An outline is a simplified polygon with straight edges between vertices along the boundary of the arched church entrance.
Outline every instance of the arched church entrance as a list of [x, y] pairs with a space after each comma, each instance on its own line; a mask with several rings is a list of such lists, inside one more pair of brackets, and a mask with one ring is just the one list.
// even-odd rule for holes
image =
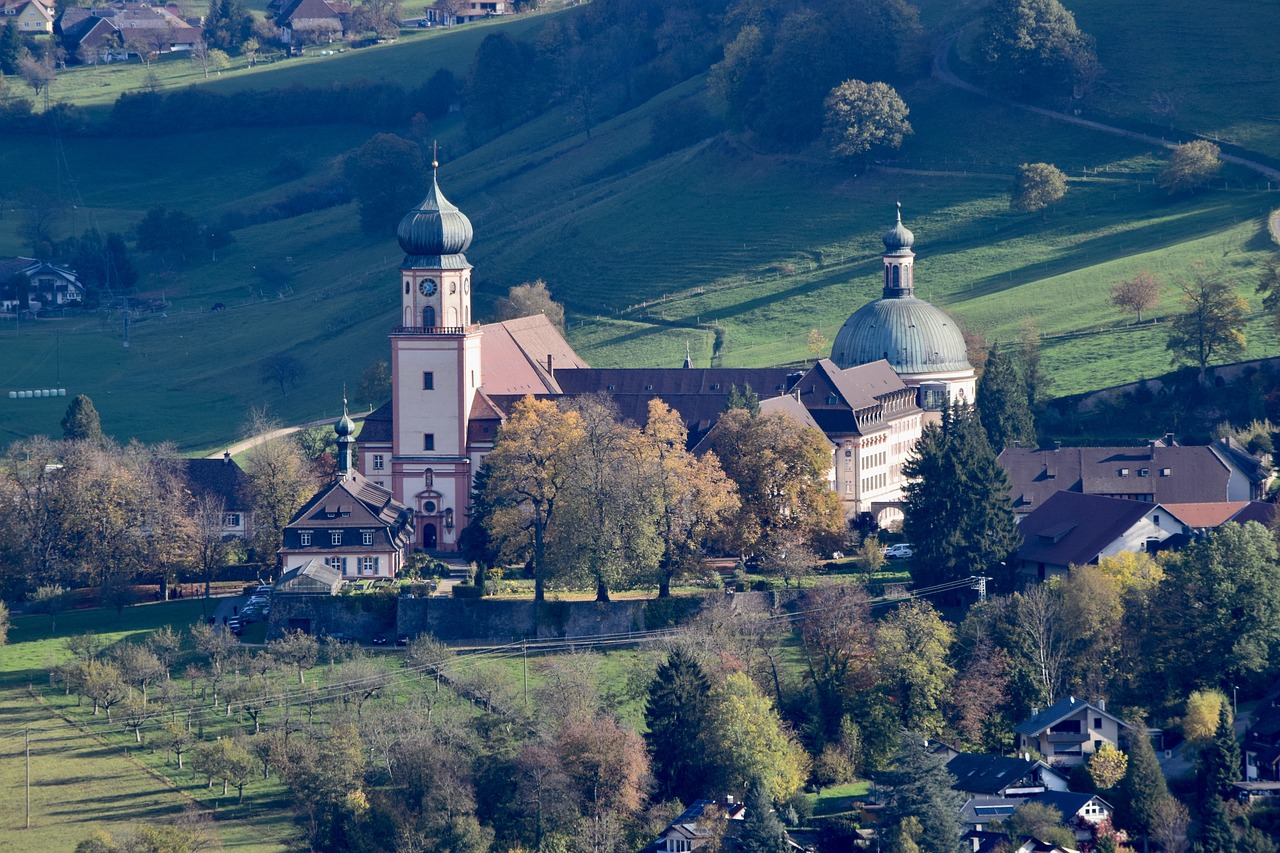
[[438, 543], [438, 536], [436, 524], [428, 522], [423, 525], [421, 538], [422, 548], [426, 550], [431, 550], [436, 548]]

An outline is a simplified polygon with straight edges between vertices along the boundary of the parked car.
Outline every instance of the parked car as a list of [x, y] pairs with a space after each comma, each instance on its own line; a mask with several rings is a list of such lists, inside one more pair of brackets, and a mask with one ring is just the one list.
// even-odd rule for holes
[[905, 543], [900, 543], [887, 547], [884, 551], [884, 556], [888, 559], [907, 559], [913, 557], [914, 552], [912, 545]]
[[386, 645], [388, 641], [386, 636], [380, 634], [374, 636], [372, 640], [372, 645]]
[[409, 643], [409, 637], [406, 635], [397, 636], [396, 645], [400, 647], [406, 647]]

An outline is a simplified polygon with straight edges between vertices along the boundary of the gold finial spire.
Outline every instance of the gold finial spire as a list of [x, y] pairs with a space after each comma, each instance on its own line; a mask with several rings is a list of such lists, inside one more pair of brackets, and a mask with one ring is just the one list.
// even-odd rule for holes
[[438, 155], [438, 142], [433, 139], [433, 156], [431, 165], [434, 171], [439, 168]]

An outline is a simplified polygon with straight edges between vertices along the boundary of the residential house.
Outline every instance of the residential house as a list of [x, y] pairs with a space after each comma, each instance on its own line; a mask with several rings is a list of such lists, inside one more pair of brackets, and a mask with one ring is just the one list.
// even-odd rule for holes
[[1230, 501], [1231, 502], [1173, 503], [1164, 504], [1165, 508], [1183, 523], [1183, 533], [1189, 535], [1200, 535], [1216, 529], [1229, 522], [1244, 524], [1252, 520], [1269, 527], [1276, 517], [1276, 504], [1260, 501]]
[[1019, 515], [1030, 514], [1056, 492], [1065, 491], [1163, 504], [1263, 500], [1272, 476], [1270, 470], [1233, 441], [1223, 440], [1208, 446], [1181, 446], [1170, 436], [1139, 447], [1059, 447], [1052, 449], [1008, 447], [998, 457], [1008, 476], [1014, 508]]
[[504, 0], [438, 0], [425, 8], [423, 21], [429, 26], [449, 26], [515, 13], [514, 3]]
[[986, 831], [991, 822], [1007, 820], [1019, 807], [1028, 803], [1035, 803], [1056, 809], [1063, 817], [1063, 825], [1072, 831], [1078, 841], [1090, 841], [1097, 825], [1110, 818], [1114, 808], [1108, 803], [1095, 795], [1065, 791], [1047, 791], [1024, 797], [974, 797], [968, 800], [961, 810], [961, 819], [965, 826], [975, 831]]
[[345, 33], [351, 9], [349, 4], [333, 2], [326, 0], [287, 0], [279, 6], [275, 21], [280, 40], [292, 50], [297, 50], [308, 44], [329, 43], [342, 38]]
[[1184, 524], [1162, 505], [1075, 492], [1061, 491], [1053, 494], [1040, 506], [1021, 520], [1018, 526], [1023, 541], [1015, 556], [1019, 572], [1028, 580], [1066, 574], [1069, 567], [1096, 563], [1100, 558], [1114, 556], [1122, 552], [1144, 552], [1168, 537], [1182, 533]]
[[371, 481], [355, 470], [352, 463], [354, 424], [345, 413], [335, 426], [339, 448], [338, 471], [333, 482], [321, 489], [297, 512], [283, 531], [283, 546], [280, 551], [286, 572], [319, 559], [347, 578], [394, 578], [402, 568], [412, 533], [413, 513], [394, 499], [390, 490]]
[[1245, 733], [1242, 750], [1244, 763], [1243, 778], [1245, 782], [1280, 782], [1280, 680], [1277, 680], [1258, 704], [1253, 713], [1251, 722]]
[[247, 539], [253, 536], [253, 515], [251, 505], [248, 477], [227, 451], [221, 458], [207, 459], [184, 459], [185, 478], [193, 499], [197, 501], [211, 499], [222, 507], [222, 524], [224, 535]]
[[947, 769], [956, 779], [953, 788], [968, 797], [995, 797], [999, 798], [1026, 797], [1047, 792], [1065, 792], [1069, 790], [1069, 781], [1066, 775], [1040, 760], [1021, 757], [1017, 758], [990, 754], [957, 753], [947, 764]]
[[1123, 731], [1130, 729], [1129, 725], [1105, 710], [1105, 702], [1101, 701], [1095, 704], [1070, 696], [1041, 711], [1035, 712], [1031, 718], [1016, 726], [1014, 730], [1018, 738], [1017, 749], [1029, 751], [1033, 750], [1043, 755], [1050, 764], [1056, 766], [1067, 766], [1083, 764], [1105, 743], [1120, 748]]
[[[733, 838], [746, 815], [746, 806], [732, 797], [727, 797], [723, 802], [707, 800], [697, 800], [683, 812], [653, 841], [641, 849], [640, 853], [689, 853], [705, 848], [716, 838], [727, 840]], [[786, 840], [788, 850], [803, 853], [806, 849], [788, 836]], [[735, 849], [730, 841], [728, 846], [721, 846], [721, 850], [726, 851]]]
[[1067, 848], [1026, 836], [1013, 840], [1005, 833], [982, 831], [971, 831], [964, 838], [965, 849], [971, 853], [1024, 853], [1080, 853], [1075, 848]]
[[[33, 313], [57, 308], [82, 306], [84, 300], [85, 290], [74, 270], [45, 261], [29, 258], [0, 259], [0, 313], [15, 313], [19, 310], [29, 310]], [[16, 276], [25, 276], [28, 281], [24, 293], [12, 282]]]
[[122, 49], [125, 58], [132, 55], [141, 56], [192, 50], [203, 38], [202, 29], [182, 19], [178, 6], [154, 6], [141, 2], [118, 2], [98, 7], [65, 9], [54, 26], [69, 54], [83, 59], [94, 56], [104, 61], [119, 60]]
[[12, 21], [19, 33], [28, 35], [43, 34], [52, 34], [54, 30], [53, 25], [55, 13], [52, 4], [47, 4], [41, 0], [0, 0], [0, 29]]

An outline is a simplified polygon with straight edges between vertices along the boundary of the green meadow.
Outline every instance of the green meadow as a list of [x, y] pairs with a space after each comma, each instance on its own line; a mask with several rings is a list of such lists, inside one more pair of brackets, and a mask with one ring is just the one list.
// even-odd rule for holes
[[[1252, 304], [1248, 357], [1275, 353], [1275, 339], [1254, 295], [1257, 264], [1273, 249], [1263, 223], [1280, 198], [1245, 169], [1226, 169], [1219, 184], [1190, 196], [1169, 199], [1152, 186], [1165, 152], [1130, 140], [1060, 123], [922, 79], [904, 90], [915, 132], [888, 167], [864, 173], [811, 152], [767, 153], [736, 137], [718, 136], [661, 157], [648, 144], [654, 115], [670, 99], [705, 97], [705, 80], [698, 77], [595, 127], [589, 140], [567, 112], [559, 108], [473, 148], [456, 113], [428, 128], [441, 147], [442, 190], [471, 217], [478, 317], [512, 285], [542, 277], [569, 310], [569, 339], [591, 364], [675, 366], [691, 351], [696, 364], [757, 365], [804, 362], [811, 328], [831, 339], [850, 312], [878, 295], [880, 235], [891, 223], [897, 200], [916, 238], [918, 291], [991, 340], [1016, 340], [1030, 321], [1045, 337], [1045, 358], [1058, 395], [1095, 389], [1168, 370], [1162, 324], [1137, 326], [1106, 302], [1111, 286], [1146, 268], [1166, 281], [1157, 319], [1177, 311], [1177, 283], [1199, 261], [1224, 271]], [[93, 396], [107, 431], [118, 437], [176, 441], [187, 452], [216, 450], [235, 436], [250, 407], [265, 405], [286, 422], [336, 416], [344, 384], [354, 389], [365, 366], [388, 353], [387, 333], [396, 320], [398, 247], [392, 234], [361, 234], [354, 203], [244, 227], [214, 261], [202, 246], [175, 263], [139, 256], [142, 298], [166, 301], [165, 310], [133, 316], [126, 349], [121, 312], [0, 325], [0, 390], [57, 387]], [[342, 155], [374, 134], [370, 128], [338, 126], [228, 130], [145, 139], [4, 138], [0, 161], [9, 194], [0, 222], [0, 256], [23, 253], [14, 199], [27, 188], [74, 190], [78, 203], [62, 226], [63, 236], [93, 226], [124, 231], [160, 204], [213, 222], [228, 212], [252, 214], [300, 192], [330, 185]], [[1260, 27], [1226, 15], [1223, 39], [1236, 38], [1232, 61], [1204, 62], [1188, 3], [1111, 5], [1075, 0], [1081, 26], [1097, 35], [1107, 81], [1095, 102], [1127, 123], [1149, 122], [1141, 110], [1162, 79], [1178, 79], [1187, 126], [1267, 153], [1280, 148], [1267, 97], [1253, 98], [1251, 86], [1276, 76]], [[368, 78], [419, 86], [439, 67], [465, 74], [476, 43], [495, 28], [532, 38], [545, 15], [404, 36], [395, 44], [229, 70], [206, 81], [183, 59], [156, 64], [161, 77], [226, 90]], [[1008, 211], [1009, 175], [1019, 162], [1052, 161], [1071, 177], [1067, 198], [1043, 216]], [[139, 65], [71, 71], [56, 82], [54, 95], [104, 107], [119, 89], [142, 85]], [[12, 401], [1, 395], [0, 442], [38, 432], [57, 433], [65, 399]], [[284, 391], [259, 379], [262, 360], [283, 352], [307, 365], [307, 377]], [[933, 33], [954, 30], [973, 14], [929, 0], [921, 16]], [[282, 181], [272, 169], [285, 156], [302, 163], [307, 174]], [[1152, 21], [1134, 50], [1119, 37], [1147, 15]], [[1158, 52], [1170, 64], [1160, 78], [1148, 73]]]

